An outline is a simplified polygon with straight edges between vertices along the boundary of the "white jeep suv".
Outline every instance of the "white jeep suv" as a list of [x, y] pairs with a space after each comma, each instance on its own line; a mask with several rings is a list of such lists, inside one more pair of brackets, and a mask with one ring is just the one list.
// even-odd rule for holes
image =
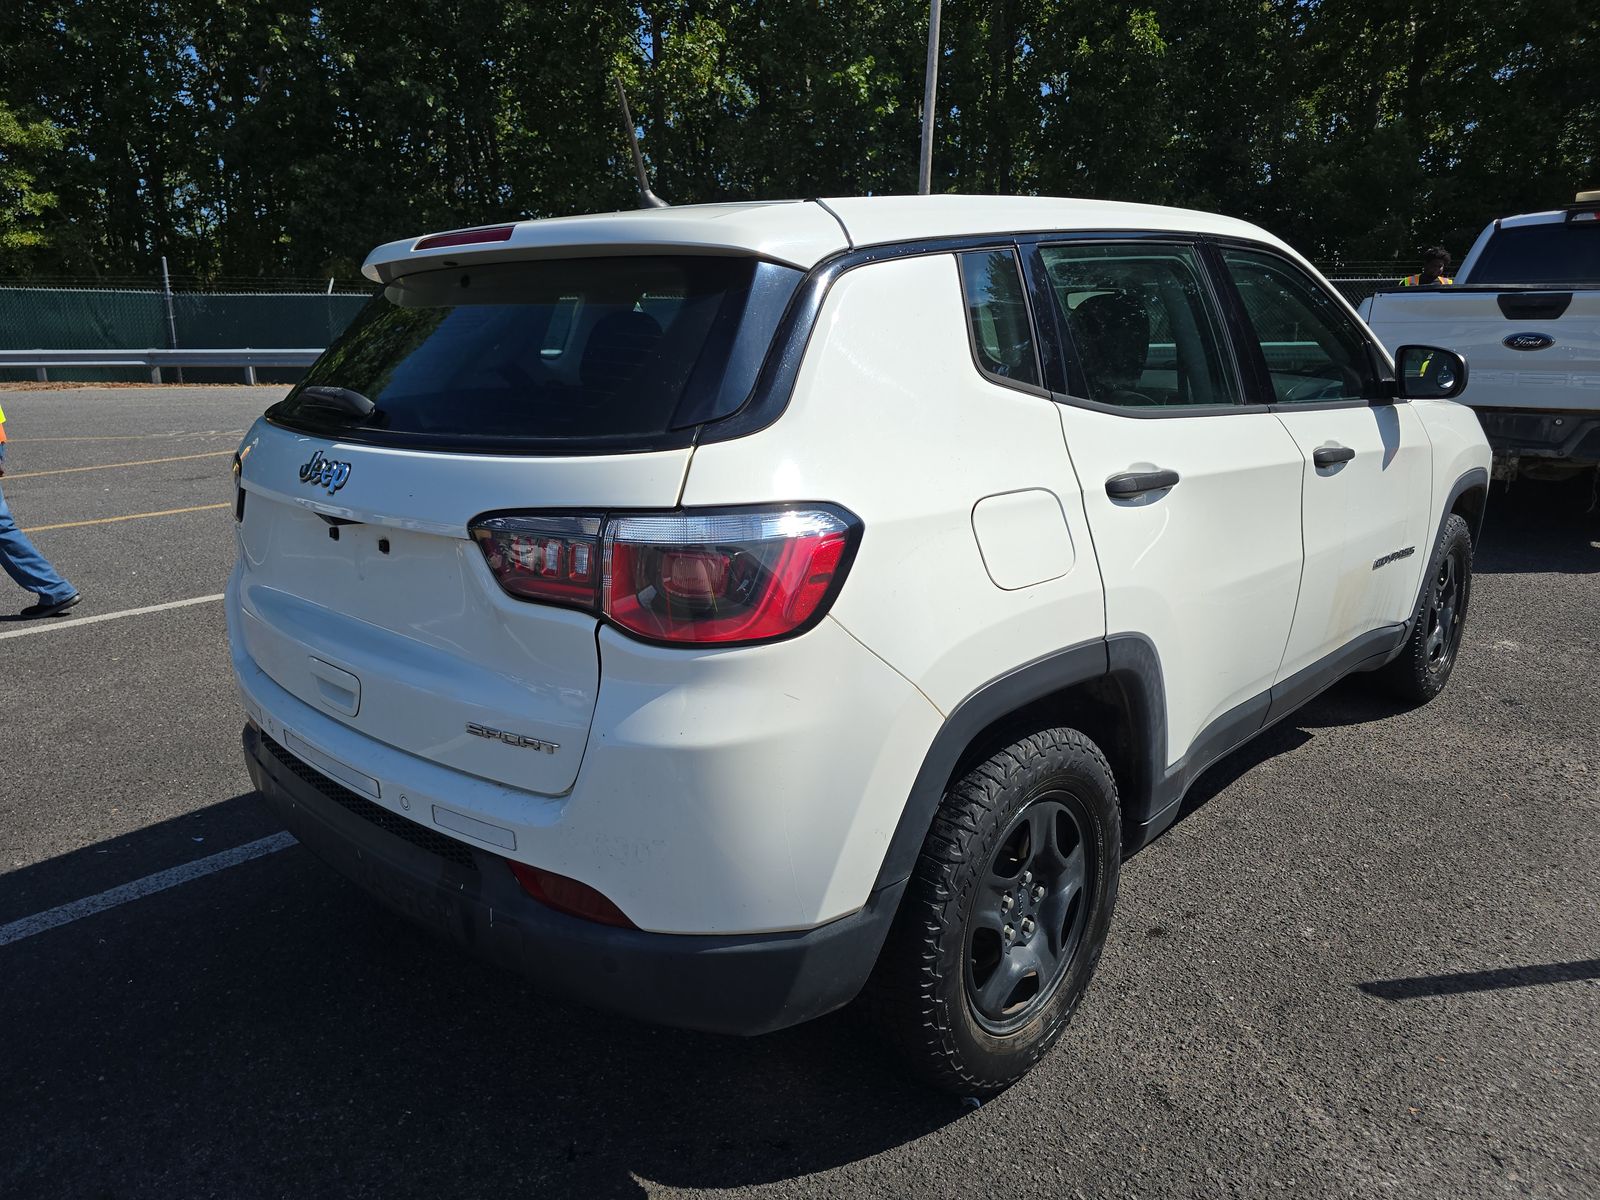
[[714, 205], [518, 223], [403, 240], [374, 250], [364, 270], [382, 289], [344, 336], [245, 436], [237, 463], [238, 558], [226, 604], [251, 777], [302, 843], [393, 906], [578, 1001], [660, 1023], [753, 1035], [838, 1009], [862, 992], [917, 1071], [939, 1085], [982, 1094], [1014, 1082], [1061, 1034], [1094, 970], [1112, 914], [1122, 858], [1161, 833], [1203, 768], [1346, 674], [1382, 668], [1402, 694], [1423, 701], [1443, 688], [1458, 653], [1490, 455], [1472, 412], [1445, 401], [1465, 384], [1466, 364], [1448, 351], [1406, 346], [1391, 360], [1348, 306], [1293, 250], [1255, 226], [1211, 214], [1087, 201], [943, 196]]

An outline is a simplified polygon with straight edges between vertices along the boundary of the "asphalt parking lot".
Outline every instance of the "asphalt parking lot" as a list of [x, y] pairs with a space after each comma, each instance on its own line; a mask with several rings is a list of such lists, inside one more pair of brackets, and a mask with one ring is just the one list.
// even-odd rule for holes
[[[0, 620], [0, 1197], [635, 1196], [709, 1191], [778, 1196], [1596, 1196], [1600, 1191], [1600, 514], [1584, 513], [1588, 490], [1527, 484], [1493, 496], [1461, 662], [1448, 692], [1430, 707], [1406, 712], [1350, 682], [1208, 773], [1173, 832], [1127, 864], [1115, 931], [1075, 1026], [1040, 1070], [982, 1107], [908, 1087], [851, 1012], [753, 1042], [655, 1030], [559, 1005], [392, 917], [290, 842], [250, 792], [218, 601], [233, 553], [228, 456], [247, 425], [283, 388], [0, 390], [11, 436], [4, 491], [20, 523], [84, 592], [84, 604], [46, 628]], [[0, 613], [29, 599], [0, 580]]]

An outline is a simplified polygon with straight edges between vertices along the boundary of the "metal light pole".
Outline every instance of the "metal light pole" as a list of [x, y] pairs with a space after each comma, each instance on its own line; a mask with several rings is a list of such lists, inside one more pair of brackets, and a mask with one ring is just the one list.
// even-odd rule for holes
[[922, 117], [918, 194], [925, 195], [931, 192], [931, 182], [935, 103], [940, 45], [940, 28], [941, 0], [930, 0], [929, 37], [925, 73], [925, 90]]
[[[162, 288], [168, 331], [168, 349], [177, 349], [178, 345], [174, 309], [174, 303], [167, 258], [163, 255], [160, 259], [162, 278]], [[176, 369], [177, 382], [183, 383], [182, 369]], [[160, 382], [159, 367], [152, 372], [155, 382]]]

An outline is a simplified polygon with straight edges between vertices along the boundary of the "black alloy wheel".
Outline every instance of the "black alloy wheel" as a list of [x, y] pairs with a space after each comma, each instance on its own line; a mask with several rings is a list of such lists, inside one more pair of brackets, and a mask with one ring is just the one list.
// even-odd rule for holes
[[1437, 572], [1428, 609], [1424, 646], [1429, 670], [1437, 670], [1453, 658], [1459, 645], [1462, 629], [1465, 567], [1459, 547], [1450, 547], [1444, 555]]
[[1122, 820], [1113, 770], [1097, 745], [1079, 730], [1056, 726], [1000, 739], [946, 787], [863, 1000], [913, 1072], [933, 1086], [965, 1096], [994, 1094], [1021, 1078], [1061, 1037], [1095, 971], [1113, 914], [1120, 872]]
[[1000, 1037], [1022, 1027], [1050, 1000], [1081, 945], [1089, 913], [1094, 869], [1086, 852], [1082, 803], [1065, 792], [1043, 794], [1013, 819], [990, 860], [969, 917], [965, 977], [966, 995], [978, 1025]]
[[1470, 527], [1458, 513], [1446, 517], [1428, 567], [1405, 643], [1394, 660], [1383, 668], [1379, 678], [1395, 693], [1407, 701], [1426, 704], [1443, 690], [1453, 671], [1463, 637], [1472, 584], [1473, 547]]

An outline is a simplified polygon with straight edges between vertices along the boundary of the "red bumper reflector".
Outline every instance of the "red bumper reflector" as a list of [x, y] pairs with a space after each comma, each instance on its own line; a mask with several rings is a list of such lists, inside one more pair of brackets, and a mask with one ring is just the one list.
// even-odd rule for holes
[[599, 891], [578, 881], [519, 862], [507, 860], [513, 874], [527, 895], [548, 907], [570, 916], [606, 925], [625, 928], [638, 928], [616, 905]]

